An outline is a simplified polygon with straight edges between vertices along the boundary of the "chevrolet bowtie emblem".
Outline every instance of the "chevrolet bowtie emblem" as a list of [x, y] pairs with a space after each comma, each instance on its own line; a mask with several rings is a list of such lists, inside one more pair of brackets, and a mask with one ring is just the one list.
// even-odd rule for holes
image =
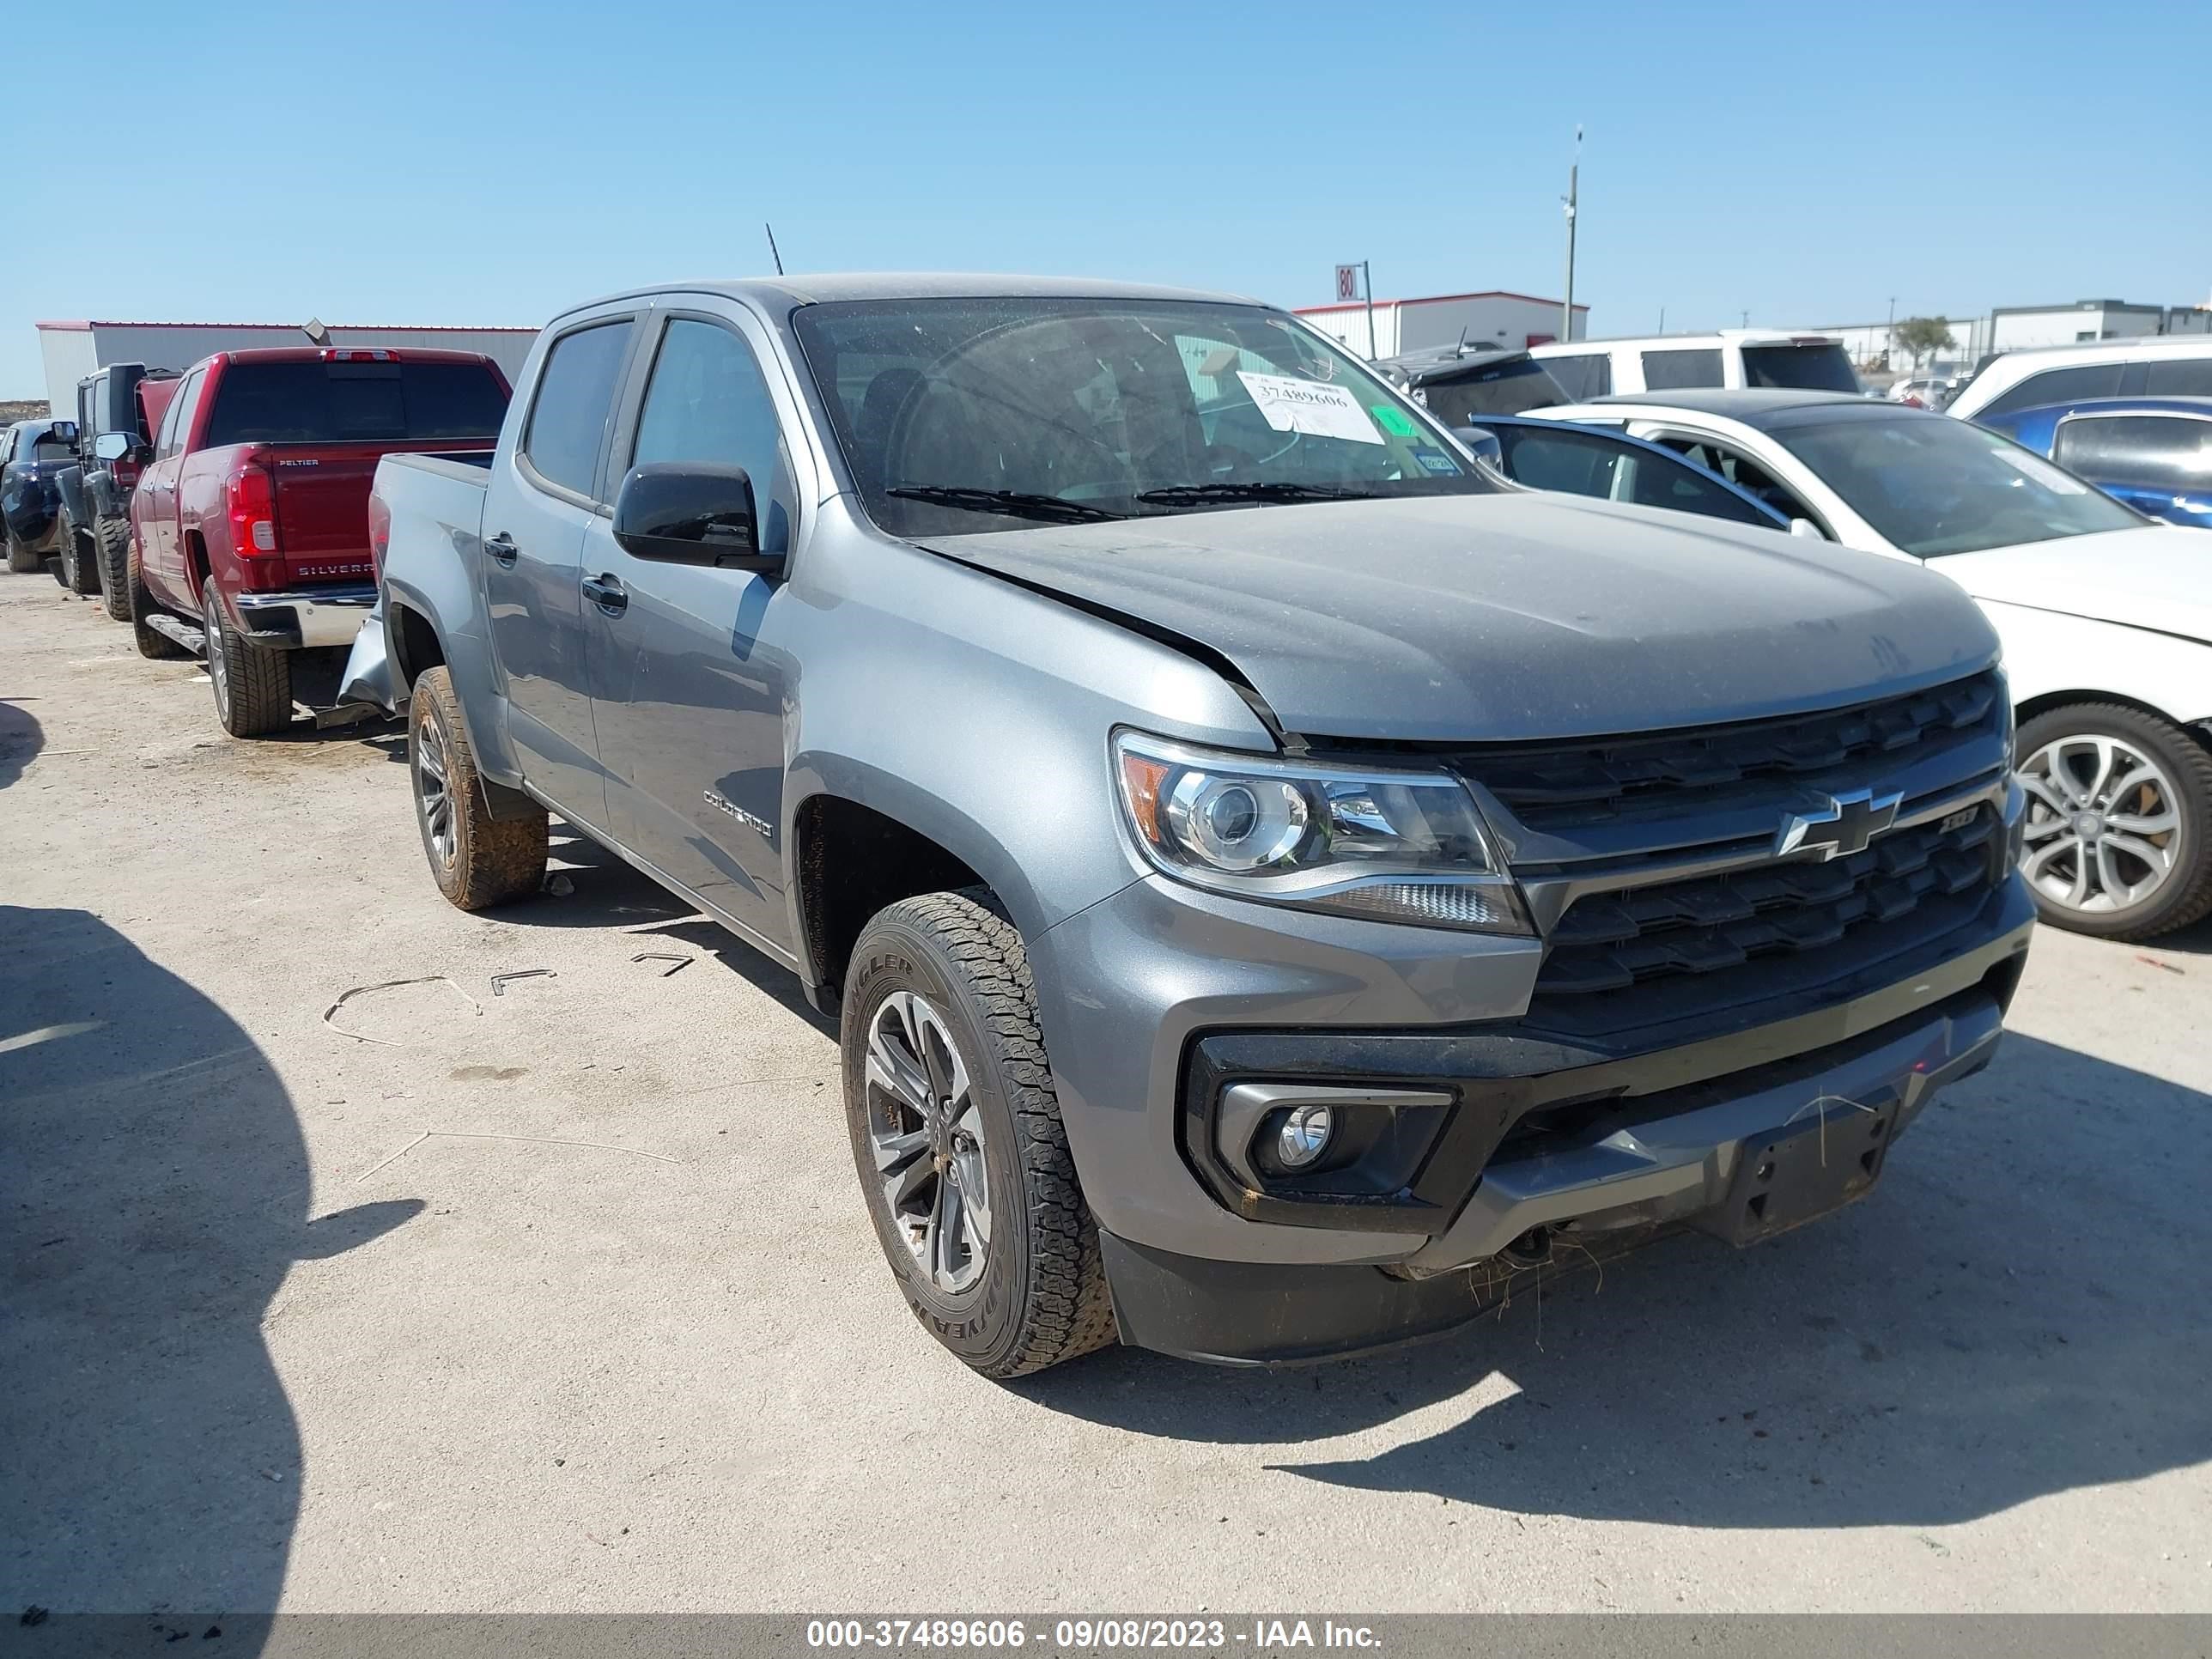
[[1831, 799], [1825, 808], [1789, 814], [1784, 819], [1775, 842], [1775, 856], [1778, 858], [1808, 852], [1822, 861], [1864, 850], [1874, 837], [1892, 827], [1903, 797], [1898, 793], [1877, 798], [1863, 790]]

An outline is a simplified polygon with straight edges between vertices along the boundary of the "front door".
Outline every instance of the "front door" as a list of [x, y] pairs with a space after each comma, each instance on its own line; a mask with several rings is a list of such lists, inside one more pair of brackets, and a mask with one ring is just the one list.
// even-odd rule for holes
[[504, 681], [508, 734], [526, 781], [568, 817], [590, 829], [607, 830], [607, 801], [586, 678], [586, 644], [580, 588], [582, 546], [587, 527], [598, 521], [596, 509], [608, 426], [637, 325], [635, 316], [622, 315], [582, 324], [551, 342], [517, 442], [500, 451], [488, 486], [483, 527], [487, 610], [494, 660]]
[[[781, 577], [634, 558], [615, 544], [611, 520], [599, 520], [585, 531], [584, 573], [608, 599], [586, 601], [593, 707], [618, 840], [775, 948], [790, 949], [784, 895], [784, 732], [794, 677], [782, 625], [790, 603]], [[630, 466], [652, 461], [742, 466], [752, 481], [762, 552], [789, 554], [797, 532], [799, 499], [783, 427], [797, 412], [763, 336], [747, 317], [664, 313], [636, 419], [622, 422], [607, 473], [617, 483]]]

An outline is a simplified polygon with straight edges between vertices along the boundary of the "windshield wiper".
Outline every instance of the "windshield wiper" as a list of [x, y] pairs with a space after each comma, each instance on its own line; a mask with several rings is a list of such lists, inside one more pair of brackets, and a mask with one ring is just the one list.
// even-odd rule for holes
[[1376, 492], [1324, 484], [1279, 481], [1242, 483], [1222, 482], [1168, 487], [1139, 492], [1134, 499], [1148, 504], [1165, 506], [1199, 506], [1217, 503], [1255, 502], [1270, 504], [1377, 498]]
[[1130, 515], [1085, 503], [1041, 493], [960, 486], [915, 485], [888, 488], [885, 495], [981, 513], [993, 513], [1030, 519], [1072, 522], [1094, 522], [1125, 519]]

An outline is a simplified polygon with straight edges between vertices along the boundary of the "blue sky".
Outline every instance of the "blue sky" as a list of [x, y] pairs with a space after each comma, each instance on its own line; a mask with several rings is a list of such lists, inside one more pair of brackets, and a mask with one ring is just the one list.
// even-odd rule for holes
[[[42, 390], [32, 321], [51, 318], [534, 325], [574, 300], [633, 283], [768, 270], [761, 221], [773, 220], [789, 268], [1024, 270], [1192, 283], [1294, 305], [1326, 302], [1334, 261], [1370, 258], [1382, 295], [1495, 288], [1556, 295], [1562, 278], [1561, 195], [1575, 124], [1586, 125], [1577, 290], [1601, 334], [1733, 324], [1840, 322], [1905, 314], [2105, 296], [2178, 304], [2212, 291], [2212, 234], [2198, 176], [2212, 143], [2212, 8], [2200, 3], [2083, 13], [2077, 5], [1258, 5], [1127, 0], [1115, 7], [749, 3], [273, 5], [107, 0], [88, 33], [76, 7], [24, 5], [7, 30], [9, 63], [54, 67], [45, 82], [11, 69], [9, 243], [0, 293], [0, 397]], [[87, 204], [67, 64], [143, 87], [99, 127], [97, 204]], [[22, 166], [38, 119], [54, 138], [46, 165]]]

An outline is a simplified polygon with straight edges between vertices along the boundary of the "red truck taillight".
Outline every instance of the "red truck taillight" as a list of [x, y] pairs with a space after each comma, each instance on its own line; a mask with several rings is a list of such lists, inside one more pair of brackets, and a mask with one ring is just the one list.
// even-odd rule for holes
[[249, 465], [230, 474], [225, 483], [232, 549], [241, 557], [273, 555], [279, 551], [270, 474], [260, 467]]

